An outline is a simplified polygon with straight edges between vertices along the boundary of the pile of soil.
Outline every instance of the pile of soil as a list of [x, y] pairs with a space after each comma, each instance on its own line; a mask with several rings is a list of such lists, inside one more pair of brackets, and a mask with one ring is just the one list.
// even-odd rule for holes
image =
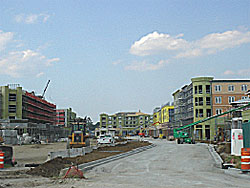
[[93, 161], [122, 153], [130, 151], [133, 149], [149, 145], [152, 143], [145, 142], [131, 141], [133, 142], [129, 142], [126, 144], [119, 144], [115, 146], [110, 146], [100, 147], [92, 152], [83, 156], [80, 156], [72, 158], [56, 158], [52, 160], [46, 162], [37, 167], [34, 168], [28, 171], [27, 174], [46, 177], [54, 177], [58, 176], [61, 170], [68, 167], [72, 164], [77, 165]]
[[217, 152], [221, 157], [224, 163], [226, 163], [231, 164], [229, 163], [235, 164], [236, 169], [241, 167], [241, 158], [238, 156], [232, 156], [231, 153], [231, 144], [229, 143], [221, 143], [219, 144], [215, 147], [215, 148]]

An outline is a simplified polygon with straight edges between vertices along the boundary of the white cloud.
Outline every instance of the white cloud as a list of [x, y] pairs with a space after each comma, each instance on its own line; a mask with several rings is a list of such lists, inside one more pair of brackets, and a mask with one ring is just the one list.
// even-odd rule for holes
[[116, 60], [118, 61], [115, 61], [111, 64], [115, 66], [121, 64], [123, 62], [120, 60]]
[[168, 63], [168, 61], [162, 60], [160, 61], [156, 64], [149, 63], [146, 61], [142, 61], [140, 62], [136, 61], [125, 67], [125, 70], [142, 71], [140, 72], [146, 71], [157, 70], [161, 68], [166, 64]]
[[15, 35], [11, 32], [4, 32], [0, 30], [0, 51], [4, 50], [6, 48], [7, 44], [11, 42], [13, 39], [13, 35]]
[[224, 72], [224, 75], [235, 75], [235, 72], [231, 71], [232, 70], [228, 70]]
[[193, 41], [188, 41], [183, 39], [183, 34], [178, 35], [173, 37], [168, 34], [166, 34], [155, 32], [149, 34], [143, 37], [132, 45], [130, 49], [130, 53], [135, 55], [142, 56], [152, 55], [159, 54], [165, 54], [174, 53], [173, 57], [178, 58], [196, 57], [201, 56], [213, 54], [226, 49], [235, 47], [246, 43], [250, 43], [250, 32], [248, 31], [246, 32], [234, 30], [235, 31], [227, 31], [223, 33], [215, 33], [209, 34], [200, 39]]
[[46, 14], [42, 14], [44, 13], [40, 14], [28, 14], [30, 15], [20, 14], [15, 16], [15, 21], [18, 23], [33, 24], [39, 22], [43, 22], [43, 23], [47, 22], [48, 18], [49, 20], [50, 15]]
[[243, 69], [235, 71], [229, 70], [227, 70], [222, 74], [226, 75], [230, 75], [245, 76], [250, 76], [250, 69]]
[[182, 37], [184, 35], [180, 35], [173, 37], [172, 37], [168, 34], [160, 34], [157, 32], [153, 32], [143, 37], [138, 41], [134, 42], [130, 49], [130, 53], [135, 55], [142, 56], [150, 55], [159, 53], [164, 52], [162, 53], [169, 51], [173, 51], [182, 49], [187, 48], [188, 44], [188, 42], [183, 39], [182, 39], [178, 37]]
[[42, 70], [46, 70], [46, 68], [53, 62], [59, 61], [59, 59], [57, 58], [50, 59], [39, 53], [28, 49], [28, 50], [21, 51], [9, 52], [6, 56], [1, 58], [0, 61], [0, 74], [3, 74], [8, 75], [12, 77], [33, 76], [41, 76], [45, 73], [42, 72]]

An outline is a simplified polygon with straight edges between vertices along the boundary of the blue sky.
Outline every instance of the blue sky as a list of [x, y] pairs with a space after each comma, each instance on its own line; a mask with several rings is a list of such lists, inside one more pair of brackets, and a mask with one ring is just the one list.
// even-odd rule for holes
[[172, 93], [185, 84], [190, 83], [190, 78], [198, 76], [213, 76], [217, 79], [237, 79], [250, 78], [250, 1], [246, 0], [205, 1], [161, 0], [95, 0], [74, 1], [54, 0], [33, 1], [11, 0], [6, 1], [0, 0], [0, 84], [19, 83], [26, 90], [30, 91], [34, 90], [37, 94], [41, 94], [48, 80], [51, 80], [45, 96], [47, 100], [56, 104], [58, 108], [66, 108], [71, 107], [80, 116], [88, 115], [96, 122], [99, 118], [99, 114], [103, 112], [110, 113], [121, 111], [139, 111], [152, 113], [153, 108], [172, 100]]

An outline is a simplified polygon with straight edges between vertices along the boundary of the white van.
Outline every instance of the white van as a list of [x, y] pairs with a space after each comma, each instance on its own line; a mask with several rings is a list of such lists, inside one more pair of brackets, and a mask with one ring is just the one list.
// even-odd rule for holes
[[114, 140], [113, 136], [109, 135], [101, 135], [99, 139], [97, 139], [98, 144], [110, 144], [115, 142], [115, 138]]

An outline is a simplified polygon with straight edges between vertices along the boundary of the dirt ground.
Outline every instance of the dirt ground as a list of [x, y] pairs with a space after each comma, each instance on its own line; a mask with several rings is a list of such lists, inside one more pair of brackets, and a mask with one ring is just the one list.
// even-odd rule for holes
[[136, 142], [134, 141], [125, 145], [118, 145], [114, 147], [111, 146], [107, 147], [102, 147], [96, 150], [91, 153], [84, 156], [72, 158], [57, 158], [50, 161], [44, 162], [47, 158], [48, 152], [58, 150], [62, 150], [66, 148], [66, 143], [56, 143], [44, 145], [32, 145], [14, 146], [15, 156], [19, 165], [21, 164], [44, 163], [37, 167], [32, 169], [18, 166], [18, 167], [5, 168], [4, 170], [0, 170], [0, 188], [4, 188], [11, 187], [15, 188], [26, 187], [51, 187], [49, 186], [61, 187], [61, 185], [66, 183], [71, 180], [64, 179], [58, 178], [61, 169], [65, 168], [71, 165], [72, 161], [75, 164], [79, 164], [95, 160], [113, 155], [129, 151], [135, 148], [145, 146], [150, 144], [147, 142]]
[[66, 148], [66, 142], [58, 142], [54, 143], [44, 144], [26, 145], [21, 145], [13, 146], [13, 156], [18, 165], [19, 166], [23, 166], [28, 163], [29, 164], [36, 163], [34, 164], [39, 164], [43, 163], [47, 160], [48, 154], [49, 152], [56, 151], [65, 150]]
[[215, 150], [216, 148], [216, 150], [219, 154], [224, 162], [225, 163], [230, 164], [234, 164], [236, 168], [241, 168], [241, 157], [239, 156], [232, 156], [231, 153], [231, 144], [229, 143], [223, 143], [216, 145]]
[[122, 153], [129, 151], [136, 148], [149, 145], [149, 143], [147, 142], [142, 142], [132, 141], [134, 142], [129, 142], [126, 144], [120, 144], [115, 146], [111, 146], [101, 147], [88, 154], [85, 155], [72, 158], [56, 158], [52, 160], [42, 164], [39, 166], [28, 171], [27, 174], [33, 175], [37, 175], [45, 177], [54, 177], [58, 176], [61, 170], [68, 167], [72, 164], [77, 165], [89, 162], [103, 158]]

